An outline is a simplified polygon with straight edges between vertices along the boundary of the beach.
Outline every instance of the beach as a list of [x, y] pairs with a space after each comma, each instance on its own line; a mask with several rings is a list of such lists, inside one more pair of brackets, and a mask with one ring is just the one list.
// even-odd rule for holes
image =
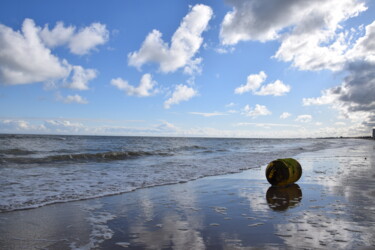
[[302, 152], [292, 156], [302, 164], [303, 172], [301, 179], [295, 184], [285, 188], [273, 188], [267, 181], [264, 174], [265, 166], [249, 169], [238, 173], [212, 176], [179, 183], [138, 189], [132, 192], [76, 201], [57, 203], [36, 208], [4, 212], [0, 213], [0, 249], [164, 249], [362, 249], [371, 249], [375, 248], [375, 146], [375, 140], [360, 140], [353, 146], [349, 144], [338, 148], [331, 148], [308, 152]]

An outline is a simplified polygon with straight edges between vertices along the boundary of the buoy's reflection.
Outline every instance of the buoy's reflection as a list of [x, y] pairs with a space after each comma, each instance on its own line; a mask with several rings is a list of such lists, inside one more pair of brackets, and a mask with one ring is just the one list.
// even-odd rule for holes
[[295, 207], [295, 206], [299, 204], [302, 199], [302, 191], [298, 184], [293, 184], [286, 187], [271, 187], [267, 190], [266, 197], [267, 202], [270, 208], [276, 211], [283, 211], [289, 208]]

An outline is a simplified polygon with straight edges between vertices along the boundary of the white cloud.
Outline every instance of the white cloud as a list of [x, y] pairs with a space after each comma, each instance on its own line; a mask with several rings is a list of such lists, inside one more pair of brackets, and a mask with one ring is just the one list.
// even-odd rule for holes
[[247, 77], [247, 81], [246, 84], [239, 86], [241, 87], [236, 88], [234, 92], [237, 94], [242, 94], [246, 92], [251, 92], [256, 95], [266, 95], [281, 96], [289, 92], [291, 88], [289, 85], [285, 85], [282, 81], [278, 80], [272, 83], [262, 86], [262, 82], [263, 83], [267, 77], [267, 76], [264, 71], [260, 71], [259, 74], [252, 74]]
[[266, 106], [262, 105], [256, 104], [254, 109], [252, 108], [248, 105], [245, 106], [243, 110], [243, 114], [247, 116], [253, 117], [269, 115], [272, 114], [267, 108]]
[[70, 69], [68, 64], [52, 54], [50, 50], [42, 42], [38, 34], [39, 28], [35, 26], [34, 20], [29, 19], [25, 19], [22, 26], [22, 32], [14, 31], [10, 28], [1, 24], [0, 25], [0, 79], [1, 83], [10, 85], [23, 84], [38, 82], [50, 81], [67, 77], [70, 73]]
[[215, 51], [220, 54], [224, 54], [233, 53], [235, 51], [235, 47], [222, 46], [217, 48], [216, 47]]
[[87, 54], [98, 46], [103, 44], [107, 42], [109, 38], [109, 33], [104, 24], [98, 23], [93, 23], [89, 26], [83, 28], [76, 32], [76, 27], [72, 26], [65, 27], [62, 22], [58, 22], [55, 27], [51, 31], [47, 24], [40, 32], [40, 36], [45, 44], [50, 47], [54, 47], [63, 45], [67, 45], [69, 48], [71, 53], [81, 55]]
[[189, 114], [198, 115], [206, 117], [220, 116], [227, 115], [227, 114], [219, 112], [213, 112], [209, 113], [201, 112], [189, 112]]
[[22, 119], [3, 119], [5, 120], [0, 120], [0, 130], [1, 132], [12, 133], [23, 132], [30, 132], [37, 133], [44, 132], [45, 128], [43, 124], [33, 124], [28, 121], [26, 121]]
[[307, 106], [312, 105], [329, 105], [333, 108], [339, 111], [340, 118], [348, 118], [354, 122], [361, 123], [368, 127], [373, 127], [375, 124], [375, 98], [374, 100], [375, 92], [375, 63], [363, 62], [355, 62], [348, 64], [347, 69], [349, 73], [342, 83], [341, 85], [324, 90], [321, 96], [316, 98], [303, 98], [303, 104]]
[[161, 121], [161, 124], [155, 126], [155, 128], [157, 131], [164, 132], [174, 132], [178, 131], [178, 127], [177, 127], [173, 124], [169, 122], [165, 121]]
[[156, 81], [152, 80], [152, 76], [149, 74], [144, 74], [140, 80], [140, 84], [136, 87], [135, 87], [131, 85], [126, 81], [120, 78], [112, 79], [111, 84], [121, 90], [124, 90], [126, 94], [131, 96], [133, 95], [141, 97], [145, 97], [150, 96], [156, 92], [155, 90], [153, 91], [154, 88], [157, 83]]
[[71, 103], [86, 104], [89, 102], [84, 98], [79, 95], [75, 94], [77, 95], [69, 95], [65, 98], [62, 98], [61, 100], [66, 103]]
[[162, 72], [167, 73], [176, 71], [176, 70], [189, 64], [194, 56], [202, 45], [203, 39], [201, 35], [204, 30], [206, 30], [209, 21], [213, 15], [212, 8], [202, 4], [196, 4], [184, 18], [176, 31], [172, 37], [170, 46], [163, 41], [161, 31], [155, 30], [148, 34], [139, 51], [132, 52], [128, 55], [129, 65], [139, 68], [147, 62], [153, 62], [158, 63]]
[[[245, 138], [264, 137], [268, 138], [272, 137], [279, 138], [319, 137], [338, 136], [359, 136], [369, 132], [368, 128], [362, 125], [357, 124], [349, 126], [316, 127], [310, 126], [306, 129], [303, 124], [284, 124], [262, 123], [241, 123], [233, 124], [233, 129], [219, 129], [212, 127], [181, 127], [165, 121], [161, 121], [155, 124], [145, 125], [144, 121], [115, 120], [99, 119], [80, 119], [58, 118], [40, 119], [30, 118], [20, 119], [0, 119], [0, 132], [5, 133], [16, 133], [20, 132], [25, 133], [68, 134], [107, 135], [138, 135], [143, 136], [148, 135], [159, 136], [163, 135], [168, 136], [195, 136], [218, 137], [236, 137]], [[123, 123], [136, 123], [136, 125], [127, 126]], [[252, 126], [249, 129], [245, 126]]]
[[348, 58], [352, 60], [359, 59], [363, 59], [368, 62], [372, 62], [375, 63], [375, 21], [372, 22], [372, 23], [366, 26], [365, 30], [365, 34], [364, 36], [359, 38], [356, 42], [352, 49], [348, 51], [347, 56]]
[[53, 86], [55, 82], [71, 82], [63, 86], [81, 90], [88, 89], [88, 82], [96, 77], [97, 73], [94, 69], [84, 69], [83, 67], [71, 65], [65, 60], [63, 60], [52, 54], [51, 48], [63, 45], [71, 41], [76, 36], [82, 33], [81, 38], [86, 34], [93, 42], [90, 46], [82, 47], [81, 53], [85, 48], [87, 51], [95, 48], [94, 35], [90, 36], [90, 32], [85, 30], [91, 30], [99, 24], [93, 24], [92, 26], [84, 28], [81, 32], [74, 34], [74, 26], [64, 27], [63, 23], [57, 23], [54, 29], [49, 30], [47, 25], [42, 29], [36, 26], [33, 20], [29, 19], [25, 19], [23, 23], [21, 31], [15, 31], [8, 27], [0, 24], [0, 83], [9, 85], [26, 84], [41, 82], [48, 83]]
[[289, 85], [285, 85], [282, 81], [278, 80], [277, 79], [274, 83], [270, 83], [266, 85], [261, 87], [259, 91], [255, 92], [256, 95], [267, 95], [280, 96], [284, 95], [289, 92], [291, 88]]
[[318, 105], [322, 105], [331, 104], [336, 101], [337, 97], [337, 95], [333, 92], [330, 90], [324, 90], [323, 92], [322, 90], [322, 95], [321, 97], [313, 98], [303, 98], [303, 100], [302, 101], [304, 106]]
[[[319, 70], [328, 69], [333, 71], [342, 70], [347, 59], [347, 54], [351, 45], [350, 37], [352, 34], [347, 31], [342, 31], [342, 26], [339, 24], [352, 17], [356, 16], [361, 12], [366, 10], [364, 3], [356, 0], [347, 0], [343, 1], [332, 0], [319, 3], [317, 0], [310, 8], [311, 16], [305, 20], [294, 28], [292, 33], [287, 35], [282, 40], [282, 44], [274, 56], [283, 61], [289, 61], [293, 63], [293, 66], [303, 70]], [[310, 28], [309, 19], [321, 20], [319, 22], [315, 21], [314, 26]]]
[[97, 74], [97, 71], [92, 69], [84, 69], [83, 67], [79, 66], [72, 66], [72, 72], [71, 82], [66, 84], [65, 86], [69, 88], [81, 90], [85, 90], [89, 89], [88, 84], [92, 79], [96, 78]]
[[76, 133], [83, 132], [85, 128], [85, 127], [82, 123], [72, 122], [68, 120], [46, 120], [44, 123], [44, 127], [45, 127], [47, 131], [52, 131], [58, 133], [68, 133], [66, 134], [72, 133]]
[[81, 55], [89, 53], [92, 49], [96, 48], [98, 45], [102, 45], [108, 41], [109, 33], [107, 30], [105, 25], [98, 23], [94, 23], [87, 27], [86, 27], [82, 29], [77, 33], [73, 36], [69, 42], [69, 47], [71, 52], [75, 54]]
[[283, 112], [280, 116], [281, 119], [285, 119], [291, 116], [291, 114], [287, 112]]
[[260, 87], [267, 77], [267, 76], [264, 71], [260, 71], [259, 74], [252, 74], [247, 77], [247, 81], [246, 84], [242, 85], [239, 87], [235, 89], [235, 93], [238, 94], [242, 94], [246, 92], [254, 91]]
[[197, 91], [192, 88], [185, 85], [180, 84], [178, 85], [177, 85], [173, 93], [171, 98], [170, 98], [164, 102], [164, 108], [169, 109], [171, 106], [172, 105], [180, 103], [182, 101], [187, 101], [193, 97], [197, 95]]
[[227, 13], [222, 23], [220, 36], [223, 44], [235, 44], [241, 41], [256, 40], [263, 42], [278, 39], [282, 42], [274, 57], [284, 61], [292, 62], [295, 67], [304, 70], [320, 70], [324, 69], [337, 70], [341, 70], [345, 62], [345, 54], [350, 46], [350, 32], [342, 32], [341, 23], [350, 18], [356, 16], [367, 9], [364, 2], [359, 0], [328, 0], [324, 1], [318, 0], [305, 1], [285, 0], [245, 0], [241, 1], [231, 0], [228, 2], [233, 6], [233, 10]]
[[284, 124], [266, 123], [256, 123], [243, 122], [235, 124], [235, 126], [252, 126], [268, 128], [275, 127], [290, 127], [301, 128], [301, 126], [300, 125], [292, 124]]
[[30, 128], [30, 124], [27, 122], [23, 120], [4, 120], [2, 121], [1, 122], [1, 128], [4, 129], [9, 129], [22, 130], [26, 130]]
[[226, 14], [222, 23], [220, 35], [223, 44], [235, 44], [241, 41], [254, 40], [265, 41], [277, 39], [286, 28], [290, 28], [294, 31], [303, 32], [312, 32], [323, 27], [332, 29], [336, 27], [339, 22], [364, 10], [363, 4], [358, 4], [357, 0], [329, 0], [325, 1], [317, 0], [306, 1], [284, 0], [245, 0], [241, 1], [231, 0], [229, 2], [234, 9]]
[[303, 123], [307, 123], [312, 121], [312, 116], [310, 115], [299, 115], [295, 120], [295, 121]]
[[200, 74], [202, 73], [202, 69], [201, 65], [202, 61], [202, 58], [197, 58], [188, 61], [184, 68], [184, 73], [189, 75], [193, 75]]
[[40, 36], [45, 45], [51, 48], [63, 45], [68, 43], [73, 35], [74, 35], [75, 29], [73, 26], [65, 27], [63, 22], [57, 22], [55, 26], [52, 30], [50, 30], [48, 24], [45, 25], [43, 29], [40, 30]]
[[295, 34], [311, 33], [325, 29], [330, 31], [335, 30], [339, 27], [339, 23], [349, 18], [357, 15], [361, 12], [366, 10], [364, 3], [356, 0], [328, 0], [324, 1], [318, 0], [305, 1], [285, 0], [242, 0], [244, 1], [229, 0], [228, 2], [233, 6], [233, 10], [227, 13], [222, 23], [220, 36], [223, 44], [234, 44], [240, 41], [255, 40], [264, 41], [273, 40], [279, 37], [281, 33], [287, 31], [286, 28], [290, 28]]

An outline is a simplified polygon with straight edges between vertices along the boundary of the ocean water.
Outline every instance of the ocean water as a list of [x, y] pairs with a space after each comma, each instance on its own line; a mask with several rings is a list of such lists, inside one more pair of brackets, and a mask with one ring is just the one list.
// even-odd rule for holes
[[321, 139], [227, 139], [205, 138], [177, 138], [77, 136], [37, 135], [0, 135], [0, 212], [37, 207], [54, 203], [86, 199], [128, 192], [141, 188], [184, 182], [207, 176], [218, 175], [237, 172], [247, 169], [260, 167], [275, 159], [290, 157], [302, 152], [313, 151], [331, 147], [339, 147], [353, 142], [349, 140]]

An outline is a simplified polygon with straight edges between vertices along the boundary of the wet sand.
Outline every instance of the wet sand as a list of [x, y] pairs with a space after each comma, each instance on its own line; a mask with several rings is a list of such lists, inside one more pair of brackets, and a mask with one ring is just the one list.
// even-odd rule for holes
[[142, 189], [130, 193], [89, 200], [56, 204], [34, 209], [0, 213], [0, 249], [166, 249], [281, 249], [305, 249], [375, 249], [375, 140], [363, 140], [363, 145], [359, 147], [350, 147], [303, 153], [294, 157], [301, 163], [303, 170], [302, 178], [294, 185], [284, 188], [272, 188], [265, 178], [264, 167], [229, 175], [210, 177], [179, 184]]

